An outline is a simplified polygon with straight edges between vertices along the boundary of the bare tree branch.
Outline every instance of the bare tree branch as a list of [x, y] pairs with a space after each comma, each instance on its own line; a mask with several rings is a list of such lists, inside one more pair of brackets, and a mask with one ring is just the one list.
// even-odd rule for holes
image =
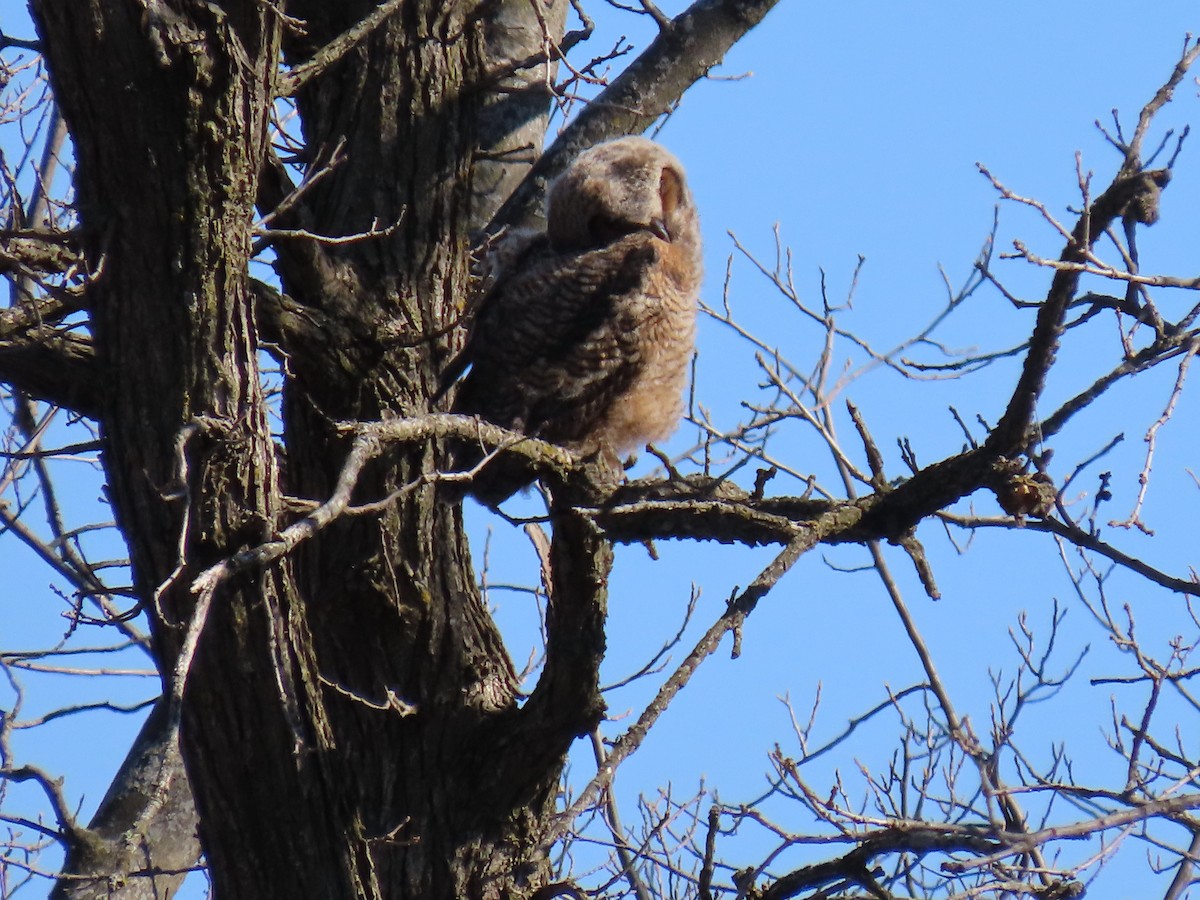
[[506, 225], [525, 226], [537, 218], [547, 184], [584, 149], [610, 137], [640, 133], [675, 106], [686, 89], [721, 62], [729, 48], [763, 19], [779, 0], [699, 0], [662, 29], [650, 46], [580, 113], [547, 150], [493, 218], [487, 231], [494, 232]]

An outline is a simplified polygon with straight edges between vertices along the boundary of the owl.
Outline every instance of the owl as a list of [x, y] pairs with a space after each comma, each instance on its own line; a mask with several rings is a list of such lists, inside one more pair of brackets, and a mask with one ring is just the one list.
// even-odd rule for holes
[[[702, 275], [699, 217], [680, 162], [662, 147], [642, 137], [624, 137], [601, 144], [582, 153], [548, 190], [545, 232], [522, 232], [509, 236], [497, 255], [492, 284], [479, 307], [464, 348], [442, 378], [445, 387], [470, 367], [460, 384], [452, 409], [560, 445], [579, 454], [600, 453], [611, 462], [648, 443], [666, 439], [678, 426], [694, 342], [697, 295]], [[531, 481], [530, 476], [497, 458], [481, 472], [471, 490], [483, 501], [494, 505]], [[482, 458], [458, 458], [460, 469]]]

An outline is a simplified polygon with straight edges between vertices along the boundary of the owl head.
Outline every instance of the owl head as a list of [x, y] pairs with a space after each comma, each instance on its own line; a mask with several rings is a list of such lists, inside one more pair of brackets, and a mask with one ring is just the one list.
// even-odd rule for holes
[[550, 186], [547, 202], [547, 234], [554, 249], [560, 253], [599, 248], [632, 233], [647, 232], [666, 242], [697, 241], [694, 202], [687, 186], [682, 165], [674, 155], [648, 139], [631, 135], [603, 143], [584, 151]]

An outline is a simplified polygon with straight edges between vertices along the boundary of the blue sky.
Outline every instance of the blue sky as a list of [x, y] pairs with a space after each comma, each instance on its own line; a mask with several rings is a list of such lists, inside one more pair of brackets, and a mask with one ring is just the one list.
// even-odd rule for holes
[[[703, 217], [708, 275], [702, 299], [719, 307], [727, 261], [733, 253], [730, 299], [739, 322], [807, 366], [824, 337], [736, 252], [729, 232], [764, 261], [775, 259], [775, 226], [788, 248], [799, 296], [818, 308], [822, 268], [832, 300], [844, 298], [859, 255], [866, 257], [853, 303], [839, 323], [883, 348], [935, 317], [947, 299], [941, 269], [955, 288], [965, 280], [993, 222], [996, 193], [975, 167], [980, 161], [1015, 192], [1041, 200], [1066, 222], [1078, 200], [1075, 152], [1102, 189], [1120, 161], [1092, 123], [1118, 109], [1127, 128], [1175, 63], [1187, 32], [1199, 30], [1194, 3], [1157, 2], [1136, 13], [1128, 3], [783, 3], [732, 51], [715, 79], [697, 85], [657, 135], [686, 165]], [[727, 803], [749, 800], [763, 789], [768, 752], [776, 742], [797, 756], [782, 695], [806, 714], [820, 683], [822, 704], [812, 740], [818, 744], [842, 731], [848, 719], [923, 676], [878, 579], [870, 572], [834, 572], [867, 562], [859, 547], [820, 548], [801, 560], [749, 620], [741, 659], [731, 661], [727, 647], [708, 661], [617, 779], [627, 821], [636, 818], [633, 799], [669, 781], [685, 796], [702, 777]], [[1007, 634], [1023, 612], [1043, 632], [1056, 598], [1068, 612], [1052, 670], [1090, 648], [1077, 680], [1057, 697], [1027, 710], [1028, 751], [1045, 755], [1052, 742], [1068, 741], [1087, 778], [1120, 770], [1104, 742], [1111, 697], [1136, 714], [1140, 688], [1087, 687], [1087, 678], [1130, 673], [1130, 668], [1075, 598], [1053, 545], [1044, 535], [993, 530], [978, 534], [968, 554], [958, 554], [938, 525], [921, 528], [944, 594], [936, 603], [923, 596], [905, 557], [889, 547], [889, 559], [960, 710], [986, 732], [993, 674], [1013, 672], [1016, 660]], [[634, 671], [677, 627], [693, 584], [702, 592], [696, 619], [673, 658], [676, 663], [722, 608], [731, 591], [753, 579], [773, 551], [673, 543], [660, 546], [657, 563], [640, 547], [621, 548], [612, 584], [606, 683]], [[894, 475], [903, 474], [895, 439], [909, 437], [922, 463], [956, 452], [964, 441], [947, 408], [996, 422], [1015, 380], [1018, 365], [1010, 360], [961, 381], [913, 383], [880, 369], [851, 385], [847, 395], [862, 409]], [[1080, 491], [1094, 491], [1096, 471], [1113, 470], [1111, 518], [1127, 514], [1137, 491], [1146, 429], [1161, 413], [1176, 375], [1165, 369], [1136, 379], [1054, 441], [1056, 480], [1121, 431], [1126, 441], [1079, 482]], [[1145, 514], [1157, 537], [1108, 530], [1111, 540], [1183, 577], [1197, 559], [1184, 504], [1194, 504], [1198, 404], [1186, 394], [1160, 438]], [[90, 814], [137, 725], [129, 718], [91, 715], [23, 735], [17, 753], [66, 778], [66, 792]], [[42, 646], [63, 629], [51, 575], [10, 538], [0, 538], [0, 569], [16, 578], [0, 595], [0, 649]], [[1157, 225], [1140, 236], [1143, 270], [1195, 275], [1199, 134], [1186, 146]], [[738, 421], [740, 400], [761, 395], [752, 353], [717, 322], [701, 322], [697, 397], [721, 424]], [[953, 348], [1007, 349], [1027, 337], [1033, 313], [1015, 311], [993, 291], [981, 290], [938, 334]], [[1068, 338], [1042, 404], [1046, 413], [1113, 364], [1118, 347], [1110, 324]], [[1178, 597], [1115, 574], [1109, 590], [1134, 610], [1143, 638], [1157, 651], [1176, 632], [1194, 641], [1196, 628]], [[476, 547], [492, 529], [491, 580], [529, 585], [537, 579], [536, 557], [519, 531], [480, 511], [470, 520]], [[887, 758], [896, 739], [895, 719], [883, 719], [862, 740], [813, 768], [813, 782], [827, 785], [834, 764], [851, 780], [858, 759], [875, 770]], [[1146, 873], [1144, 850], [1130, 845], [1088, 894], [1095, 899], [1162, 894]], [[804, 430], [790, 425], [776, 439], [774, 451], [833, 489], [838, 483], [826, 450]], [[532, 644], [536, 615], [526, 595], [495, 591], [491, 596], [519, 667]], [[1044, 256], [1056, 256], [1062, 243], [1033, 212], [1007, 204], [1001, 211], [998, 248], [1019, 237]], [[599, 31], [590, 46], [604, 49], [623, 33], [644, 44], [649, 22], [594, 6]], [[28, 713], [48, 709], [104, 686], [29, 680]], [[1013, 260], [997, 266], [1008, 287], [1029, 300], [1045, 295], [1047, 272]], [[1197, 87], [1189, 77], [1159, 119], [1159, 130], [1197, 120]], [[609, 696], [611, 714], [638, 713], [656, 685], [645, 681]], [[85, 500], [99, 495], [99, 481], [83, 463], [70, 470]], [[28, 31], [11, 3], [0, 11], [0, 28], [21, 36]], [[581, 742], [571, 770], [577, 785], [591, 773], [590, 750]], [[728, 845], [738, 865], [752, 863], [762, 844]], [[862, 456], [848, 421], [838, 423], [842, 441], [857, 462]], [[151, 683], [117, 685], [123, 700], [150, 695]], [[685, 425], [669, 447], [680, 453], [695, 441], [695, 429]], [[1197, 736], [1195, 711], [1179, 723], [1192, 747]], [[797, 493], [799, 484], [780, 476], [770, 490]], [[861, 361], [848, 346], [838, 346], [834, 362]], [[980, 513], [998, 513], [990, 496], [975, 496]], [[686, 4], [662, 3], [672, 15]]]

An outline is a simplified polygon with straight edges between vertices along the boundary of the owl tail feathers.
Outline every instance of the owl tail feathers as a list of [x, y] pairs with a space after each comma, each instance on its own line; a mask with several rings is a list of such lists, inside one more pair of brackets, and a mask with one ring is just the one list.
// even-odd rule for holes
[[440, 482], [438, 496], [443, 503], [458, 503], [469, 495], [488, 507], [495, 508], [510, 497], [532, 485], [537, 476], [533, 465], [525, 456], [502, 449], [489, 454], [476, 442], [457, 445], [449, 455], [449, 461], [443, 471], [464, 475], [470, 473], [469, 477]]

